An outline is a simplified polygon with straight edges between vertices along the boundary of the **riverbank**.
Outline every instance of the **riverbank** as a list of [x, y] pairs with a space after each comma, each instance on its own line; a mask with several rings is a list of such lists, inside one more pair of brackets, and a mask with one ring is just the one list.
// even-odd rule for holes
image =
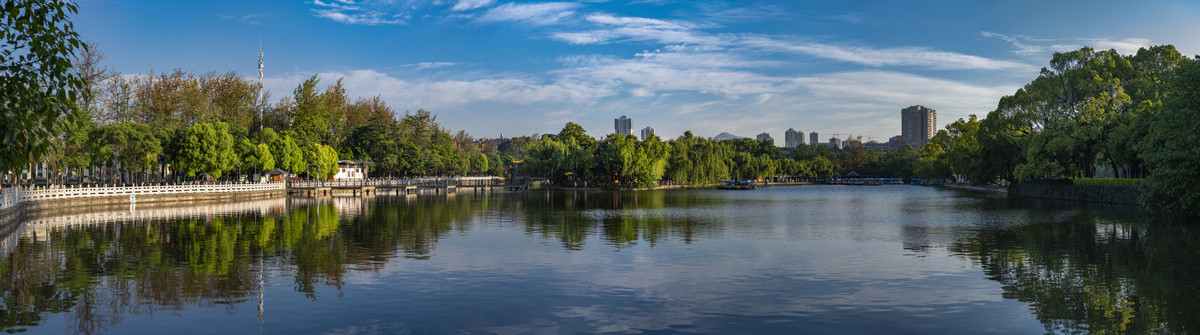
[[1010, 193], [1007, 187], [999, 186], [976, 186], [965, 183], [944, 183], [942, 187], [960, 190], [1004, 194]]
[[[717, 186], [720, 184], [714, 183], [713, 184], [697, 185], [684, 184], [666, 185], [662, 185], [651, 188], [637, 189], [617, 189], [620, 190], [666, 190], [685, 189], [712, 188]], [[761, 182], [756, 185], [760, 187], [777, 186], [811, 185], [817, 183], [807, 182]], [[607, 190], [599, 187], [561, 187], [559, 188], [549, 188], [546, 190], [586, 191], [596, 191]]]
[[1074, 201], [1098, 203], [1128, 205], [1135, 206], [1139, 205], [1140, 191], [1137, 187], [1111, 186], [1070, 185], [1036, 184], [1019, 183], [1010, 185], [1007, 192], [1011, 196], [1030, 198]]

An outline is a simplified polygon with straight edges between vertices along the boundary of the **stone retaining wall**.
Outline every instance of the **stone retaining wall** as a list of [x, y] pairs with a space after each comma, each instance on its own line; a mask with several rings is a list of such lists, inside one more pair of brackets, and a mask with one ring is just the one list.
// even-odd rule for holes
[[1070, 185], [1036, 184], [1028, 184], [1022, 183], [1009, 185], [1008, 194], [1012, 196], [1046, 199], [1066, 200], [1096, 203], [1103, 203], [1129, 205], [1139, 205], [1140, 189], [1132, 187], [1092, 186]]

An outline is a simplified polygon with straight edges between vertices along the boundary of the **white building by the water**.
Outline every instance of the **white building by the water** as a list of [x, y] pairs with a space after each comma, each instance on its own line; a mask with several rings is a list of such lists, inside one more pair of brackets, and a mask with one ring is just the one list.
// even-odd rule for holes
[[340, 160], [338, 163], [339, 169], [333, 180], [358, 180], [367, 178], [367, 165], [371, 164], [370, 162], [362, 161]]

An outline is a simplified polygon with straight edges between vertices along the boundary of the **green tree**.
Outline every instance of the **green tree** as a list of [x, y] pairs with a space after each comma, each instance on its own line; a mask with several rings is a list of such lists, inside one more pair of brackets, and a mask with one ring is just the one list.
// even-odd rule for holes
[[228, 124], [218, 121], [213, 123], [199, 123], [188, 128], [184, 133], [177, 159], [176, 165], [189, 176], [194, 176], [198, 173], [206, 173], [215, 178], [219, 178], [224, 172], [232, 170], [239, 160], [234, 150], [234, 137], [229, 133]]
[[250, 169], [262, 172], [274, 169], [275, 165], [275, 157], [271, 154], [269, 145], [263, 143], [255, 144], [248, 139], [242, 138], [239, 142], [236, 150], [241, 164], [241, 168], [246, 169]]
[[331, 136], [330, 112], [326, 103], [323, 93], [319, 92], [317, 86], [321, 80], [314, 74], [298, 86], [292, 94], [296, 104], [289, 112], [289, 117], [293, 122], [292, 130], [296, 132], [295, 140], [304, 145], [311, 143], [327, 143]]
[[488, 173], [489, 169], [489, 161], [488, 157], [484, 154], [480, 153], [472, 160], [472, 164], [473, 172], [476, 172], [480, 174], [484, 174]]
[[1141, 144], [1141, 158], [1145, 160], [1151, 172], [1145, 183], [1145, 189], [1142, 200], [1143, 204], [1150, 208], [1187, 212], [1200, 212], [1200, 171], [1196, 165], [1200, 160], [1200, 146], [1195, 145], [1200, 142], [1200, 121], [1200, 61], [1193, 60], [1182, 63], [1170, 79], [1167, 91], [1167, 98], [1161, 111], [1154, 116], [1154, 127]]
[[77, 8], [75, 4], [67, 1], [13, 0], [5, 3], [0, 11], [0, 40], [6, 41], [0, 47], [0, 98], [1, 104], [0, 120], [0, 170], [18, 169], [38, 160], [52, 147], [52, 139], [71, 123], [79, 120], [75, 104], [83, 84], [72, 68], [72, 56], [82, 43], [68, 18]]
[[[275, 159], [276, 167], [293, 174], [299, 174], [307, 171], [307, 164], [305, 160], [303, 151], [291, 136], [291, 132], [286, 132], [280, 137], [276, 137], [274, 141], [270, 143], [270, 151]], [[263, 136], [264, 141], [271, 134], [275, 134], [271, 131], [267, 136]]]
[[305, 162], [312, 167], [307, 171], [313, 176], [320, 179], [331, 179], [338, 171], [338, 154], [336, 150], [329, 146], [315, 143], [310, 143], [308, 148], [304, 153]]

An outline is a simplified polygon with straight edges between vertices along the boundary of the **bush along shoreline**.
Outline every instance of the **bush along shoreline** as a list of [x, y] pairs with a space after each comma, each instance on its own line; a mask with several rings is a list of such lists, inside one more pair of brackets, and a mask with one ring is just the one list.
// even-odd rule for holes
[[1045, 199], [1063, 200], [1136, 206], [1141, 205], [1140, 199], [1143, 193], [1139, 185], [1140, 179], [1082, 179], [1068, 180], [1055, 183], [1037, 182], [1015, 183], [1008, 186], [1008, 194], [1012, 196]]

